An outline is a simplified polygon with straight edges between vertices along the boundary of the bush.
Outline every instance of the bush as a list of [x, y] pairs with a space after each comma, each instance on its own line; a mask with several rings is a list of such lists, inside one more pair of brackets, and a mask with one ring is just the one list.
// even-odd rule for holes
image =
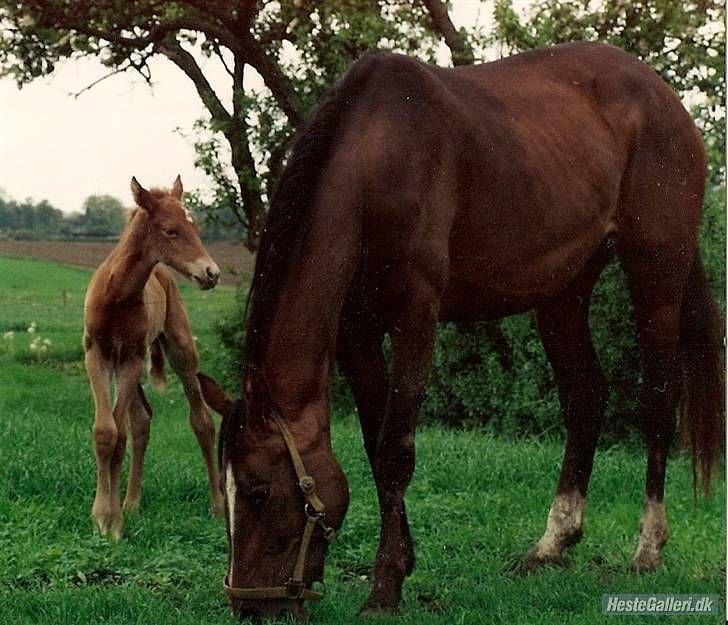
[[[452, 423], [486, 423], [488, 429], [510, 436], [531, 435], [546, 435], [560, 431], [562, 427], [558, 397], [551, 370], [534, 326], [532, 313], [503, 319], [499, 325], [509, 347], [505, 356], [494, 339], [493, 326], [485, 322], [464, 326], [444, 324], [440, 327], [434, 352], [430, 385], [420, 415], [421, 420]], [[613, 261], [607, 266], [593, 294], [590, 318], [590, 327], [599, 359], [612, 388], [605, 423], [605, 440], [611, 440], [638, 432], [635, 409], [639, 380], [639, 356], [636, 344], [632, 310], [623, 274], [617, 262]], [[721, 309], [725, 309], [725, 186], [709, 189], [700, 239], [702, 258]], [[242, 323], [246, 292], [241, 289], [236, 312], [219, 324], [218, 331], [226, 350], [221, 363], [229, 375], [230, 381], [239, 379], [244, 331]], [[334, 384], [334, 401], [341, 410], [352, 410], [353, 404], [345, 384], [338, 378]]]

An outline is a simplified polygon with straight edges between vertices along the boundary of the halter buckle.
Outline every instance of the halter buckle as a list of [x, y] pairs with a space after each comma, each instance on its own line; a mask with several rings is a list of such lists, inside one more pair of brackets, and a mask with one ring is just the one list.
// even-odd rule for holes
[[316, 485], [313, 477], [309, 475], [305, 475], [299, 479], [299, 486], [302, 492], [306, 495], [311, 495], [315, 490]]

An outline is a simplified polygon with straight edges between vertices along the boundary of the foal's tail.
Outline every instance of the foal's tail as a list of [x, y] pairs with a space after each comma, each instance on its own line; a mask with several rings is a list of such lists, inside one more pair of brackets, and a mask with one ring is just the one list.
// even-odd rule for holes
[[693, 489], [697, 491], [698, 475], [705, 495], [709, 493], [712, 472], [718, 459], [724, 435], [723, 425], [724, 411], [724, 361], [720, 315], [710, 289], [702, 263], [697, 253], [685, 289], [681, 312], [680, 342], [686, 385], [686, 391], [682, 405], [680, 422], [682, 443], [692, 449]]
[[151, 357], [151, 365], [149, 377], [153, 387], [159, 391], [164, 391], [167, 387], [167, 381], [165, 371], [165, 358], [160, 338], [156, 338], [152, 343], [150, 347]]

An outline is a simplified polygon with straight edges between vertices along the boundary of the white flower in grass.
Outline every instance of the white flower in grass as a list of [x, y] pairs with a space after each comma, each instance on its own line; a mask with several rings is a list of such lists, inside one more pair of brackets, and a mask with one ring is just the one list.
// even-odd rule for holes
[[48, 347], [52, 345], [52, 341], [48, 338], [44, 338], [42, 342], [44, 346]]
[[29, 346], [30, 350], [34, 352], [38, 351], [39, 345], [34, 340]]
[[27, 329], [27, 332], [30, 334], [34, 334], [36, 331], [37, 326], [36, 322], [33, 321]]
[[11, 341], [14, 339], [15, 333], [12, 331], [8, 331], [3, 334], [3, 339], [6, 341]]

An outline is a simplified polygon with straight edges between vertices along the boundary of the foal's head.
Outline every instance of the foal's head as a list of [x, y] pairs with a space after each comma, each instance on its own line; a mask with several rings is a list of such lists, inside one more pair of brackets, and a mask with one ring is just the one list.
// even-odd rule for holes
[[[303, 601], [308, 595], [296, 598], [263, 596], [267, 589], [291, 587], [290, 583], [299, 554], [308, 517], [315, 518], [315, 511], [307, 502], [281, 430], [273, 417], [263, 420], [246, 418], [245, 400], [231, 401], [210, 377], [198, 373], [203, 394], [208, 405], [223, 416], [218, 451], [222, 487], [226, 503], [226, 516], [229, 547], [229, 562], [226, 579], [232, 610], [241, 616], [270, 616], [289, 611], [297, 617], [303, 616]], [[306, 474], [314, 479], [316, 494], [325, 507], [325, 515], [314, 525], [310, 545], [305, 554], [305, 565], [303, 569], [303, 587], [310, 590], [313, 583], [323, 580], [324, 560], [329, 542], [342, 523], [348, 506], [348, 488], [346, 479], [330, 448], [327, 434], [310, 433], [289, 423]], [[253, 596], [238, 596], [233, 589], [255, 589]]]
[[130, 187], [140, 212], [134, 217], [146, 220], [149, 251], [159, 261], [170, 266], [188, 278], [195, 281], [201, 289], [211, 289], [217, 284], [221, 270], [208, 253], [201, 242], [199, 230], [191, 214], [182, 203], [183, 189], [181, 179], [177, 176], [170, 191], [157, 189], [145, 190], [133, 176]]

